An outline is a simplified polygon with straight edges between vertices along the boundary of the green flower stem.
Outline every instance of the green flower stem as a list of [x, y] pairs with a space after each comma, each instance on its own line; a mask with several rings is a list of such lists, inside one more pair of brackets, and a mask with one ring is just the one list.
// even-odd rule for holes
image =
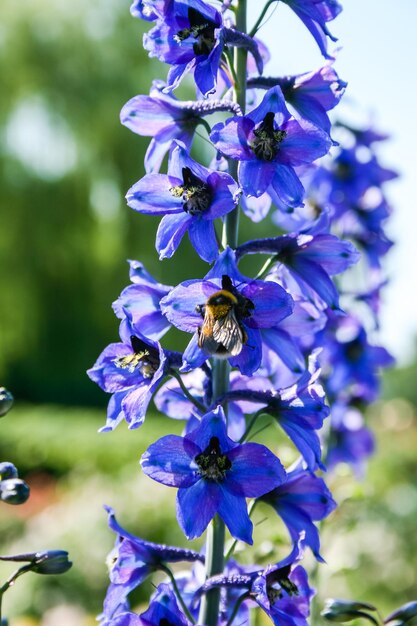
[[185, 385], [180, 375], [177, 370], [171, 368], [170, 373], [172, 377], [176, 379], [180, 387], [184, 394], [191, 403], [195, 405], [202, 414], [205, 414], [207, 411], [207, 407], [196, 399], [194, 398]]
[[230, 618], [227, 623], [226, 626], [231, 626], [236, 616], [241, 605], [246, 599], [250, 597], [250, 595], [248, 591], [247, 593], [243, 593], [238, 599], [236, 602]]
[[[235, 74], [234, 92], [235, 100], [239, 105], [244, 115], [246, 108], [247, 67], [247, 49], [235, 47], [234, 52], [234, 76]], [[239, 207], [225, 215], [222, 242], [223, 247], [229, 246], [234, 249], [238, 246], [239, 215]], [[237, 30], [243, 33], [247, 33], [247, 8], [246, 4], [247, 0], [239, 0], [236, 10], [236, 26]], [[229, 161], [230, 167], [230, 173], [236, 181], [237, 175], [238, 162], [234, 160]]]
[[[217, 514], [209, 526], [207, 533], [206, 554], [206, 578], [222, 573], [224, 568], [225, 524]], [[246, 99], [247, 51], [242, 48], [235, 48], [232, 76], [235, 77], [234, 88], [235, 101], [239, 104], [243, 114], [245, 113]], [[208, 626], [217, 626], [218, 621], [220, 598], [220, 589], [212, 589], [202, 598], [199, 619], [199, 623]], [[213, 400], [227, 393], [229, 386], [230, 367], [227, 360], [212, 359], [213, 379]], [[234, 249], [238, 246], [239, 218], [239, 207], [225, 215], [222, 237], [222, 244], [225, 249], [228, 245]], [[247, 11], [246, 0], [239, 0], [235, 11], [236, 19], [236, 28], [243, 33], [247, 33]], [[230, 161], [230, 173], [236, 181], [238, 165], [237, 161]]]
[[33, 566], [33, 562], [23, 566], [14, 572], [8, 579], [0, 588], [0, 624], [2, 619], [2, 601], [4, 593], [14, 584], [18, 577], [31, 570]]
[[273, 2], [278, 1], [276, 0], [268, 0], [268, 1], [265, 5], [257, 21], [252, 29], [249, 33], [251, 37], [255, 36], [264, 18], [269, 8]]
[[190, 621], [194, 624], [196, 623], [193, 617], [187, 607], [182, 597], [177, 585], [174, 574], [168, 566], [164, 565], [161, 569], [168, 575], [172, 584], [174, 592], [185, 614]]
[[[206, 579], [223, 572], [224, 566], [224, 561], [225, 525], [222, 519], [217, 514], [208, 527], [206, 546]], [[198, 623], [207, 626], [217, 626], [218, 622], [220, 599], [220, 588], [215, 588], [208, 591], [202, 598]]]
[[252, 417], [244, 433], [239, 441], [240, 445], [241, 444], [246, 440], [258, 418], [263, 414], [265, 413], [265, 408], [261, 408], [263, 409], [258, 410]]

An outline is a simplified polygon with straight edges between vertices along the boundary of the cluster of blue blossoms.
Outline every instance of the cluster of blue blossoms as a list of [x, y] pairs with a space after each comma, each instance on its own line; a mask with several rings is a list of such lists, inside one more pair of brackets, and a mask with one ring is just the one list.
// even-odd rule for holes
[[[317, 522], [328, 516], [336, 505], [319, 472], [345, 461], [359, 472], [373, 448], [372, 434], [364, 424], [363, 410], [378, 394], [378, 370], [393, 361], [385, 349], [369, 342], [368, 333], [378, 327], [380, 292], [384, 284], [380, 261], [391, 245], [382, 228], [390, 210], [381, 186], [396, 175], [378, 165], [373, 144], [386, 138], [369, 129], [359, 130], [340, 123], [332, 126], [328, 114], [340, 101], [346, 86], [334, 69], [327, 42], [334, 39], [326, 26], [342, 10], [337, 0], [270, 0], [250, 33], [246, 31], [245, 1], [210, 4], [201, 0], [135, 0], [130, 13], [152, 23], [143, 43], [149, 54], [170, 65], [166, 81], [154, 81], [150, 94], [133, 97], [122, 109], [121, 122], [136, 134], [152, 137], [145, 158], [146, 174], [127, 191], [127, 204], [137, 212], [161, 216], [155, 245], [161, 259], [173, 256], [186, 232], [197, 254], [210, 265], [204, 278], [192, 278], [176, 286], [162, 284], [137, 261], [130, 261], [130, 283], [112, 306], [120, 322], [120, 342], [108, 345], [89, 372], [90, 378], [111, 395], [104, 431], [111, 431], [124, 420], [132, 430], [143, 423], [151, 400], [167, 417], [185, 422], [183, 436], [168, 434], [152, 444], [141, 458], [142, 471], [153, 480], [177, 489], [177, 520], [187, 539], [199, 538], [209, 527], [208, 542], [201, 552], [150, 543], [125, 531], [117, 522], [113, 510], [108, 508], [109, 526], [117, 537], [110, 570], [110, 582], [100, 626], [189, 626], [196, 623], [213, 626], [248, 623], [250, 611], [259, 606], [279, 626], [306, 626], [313, 592], [301, 562], [307, 548], [322, 562]], [[311, 32], [326, 62], [319, 69], [301, 75], [272, 77], [262, 75], [269, 53], [256, 34], [271, 1], [285, 3]], [[231, 558], [237, 541], [253, 544], [251, 513], [258, 502], [270, 505], [287, 529], [290, 545], [286, 558], [265, 566], [242, 564]], [[267, 415], [293, 444], [298, 456], [289, 469], [268, 447], [250, 440], [259, 416]], [[156, 570], [168, 576], [157, 588], [146, 611], [139, 615], [129, 609], [129, 594]], [[270, 212], [277, 236], [239, 242], [238, 217], [240, 209], [256, 224]], [[212, 162], [204, 166], [189, 155], [199, 126], [212, 146]], [[190, 336], [183, 353], [166, 350], [160, 342], [173, 325]], [[187, 74], [195, 79], [196, 100], [181, 101], [172, 93]], [[261, 259], [255, 276], [243, 275], [238, 264], [251, 253]], [[168, 564], [190, 561], [193, 569], [176, 577]], [[225, 527], [235, 541], [224, 559]], [[167, 157], [167, 173], [160, 171]]]

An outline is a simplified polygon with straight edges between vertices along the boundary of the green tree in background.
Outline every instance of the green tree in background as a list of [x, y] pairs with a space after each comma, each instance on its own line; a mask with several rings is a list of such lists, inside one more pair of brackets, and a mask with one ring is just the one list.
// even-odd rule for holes
[[[117, 338], [117, 322], [109, 305], [128, 282], [128, 266], [122, 259], [139, 258], [168, 285], [190, 277], [187, 269], [190, 247], [187, 241], [182, 244], [178, 263], [159, 266], [154, 246], [157, 223], [151, 218], [140, 218], [124, 204], [124, 193], [143, 174], [143, 157], [149, 140], [141, 140], [119, 124], [118, 114], [124, 103], [138, 93], [148, 93], [154, 74], [154, 64], [141, 50], [142, 24], [129, 16], [128, 3], [118, 0], [72, 1], [27, 0], [23, 3], [3, 0], [0, 33], [0, 67], [3, 96], [0, 102], [0, 126], [3, 139], [0, 155], [2, 178], [0, 187], [2, 222], [0, 237], [0, 377], [17, 398], [36, 402], [60, 402], [74, 404], [104, 404], [106, 400], [84, 374], [104, 345]], [[201, 261], [201, 276], [206, 269]]]

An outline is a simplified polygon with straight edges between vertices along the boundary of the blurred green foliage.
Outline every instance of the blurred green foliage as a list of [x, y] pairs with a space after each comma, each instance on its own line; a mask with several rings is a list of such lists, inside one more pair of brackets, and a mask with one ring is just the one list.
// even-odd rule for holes
[[[80, 405], [105, 404], [105, 397], [84, 375], [106, 344], [117, 339], [117, 323], [110, 306], [128, 282], [127, 258], [139, 259], [162, 282], [173, 284], [190, 277], [190, 257], [192, 261], [192, 276], [202, 276], [208, 269], [192, 250], [188, 240], [183, 243], [173, 261], [159, 262], [153, 246], [158, 219], [137, 214], [125, 205], [124, 196], [129, 187], [143, 175], [143, 158], [149, 139], [139, 137], [120, 125], [119, 112], [125, 101], [139, 93], [147, 94], [153, 78], [164, 78], [167, 70], [163, 65], [147, 57], [141, 46], [142, 32], [149, 27], [129, 15], [129, 1], [99, 0], [93, 2], [54, 0], [27, 0], [23, 3], [3, 0], [0, 30], [0, 67], [3, 96], [0, 102], [0, 131], [5, 140], [0, 153], [1, 169], [0, 202], [3, 226], [0, 233], [0, 379], [19, 399]], [[197, 137], [196, 152], [201, 154], [208, 144]], [[178, 347], [178, 336], [171, 332], [173, 345]], [[192, 98], [191, 89], [186, 87], [183, 93]], [[251, 224], [244, 219], [244, 229], [248, 230]], [[260, 231], [268, 232], [268, 223]]]

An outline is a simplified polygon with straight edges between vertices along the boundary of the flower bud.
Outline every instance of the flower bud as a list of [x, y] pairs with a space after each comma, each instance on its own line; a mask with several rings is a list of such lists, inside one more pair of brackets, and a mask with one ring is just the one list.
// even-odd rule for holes
[[50, 550], [36, 553], [33, 563], [32, 571], [39, 574], [43, 574], [47, 575], [52, 574], [60, 574], [64, 573], [71, 568], [72, 562], [68, 560], [68, 552], [63, 550]]
[[19, 505], [24, 503], [29, 498], [30, 492], [29, 486], [21, 479], [15, 478], [10, 478], [0, 482], [0, 500], [1, 500], [9, 504]]
[[324, 608], [321, 614], [327, 620], [335, 622], [346, 622], [361, 618], [367, 619], [376, 624], [378, 623], [373, 616], [369, 615], [366, 611], [377, 611], [376, 607], [370, 604], [356, 601], [351, 601], [332, 599], [328, 599]]
[[403, 626], [407, 623], [407, 626], [411, 626], [417, 623], [417, 601], [413, 601], [403, 605], [390, 614], [384, 621], [385, 624], [390, 624], [390, 626]]
[[1, 462], [0, 465], [0, 481], [1, 481], [12, 478], [17, 478], [18, 476], [18, 471], [17, 469], [12, 463], [8, 462]]
[[0, 387], [0, 417], [2, 417], [7, 414], [7, 413], [11, 408], [13, 404], [14, 400], [13, 395], [4, 387]]

